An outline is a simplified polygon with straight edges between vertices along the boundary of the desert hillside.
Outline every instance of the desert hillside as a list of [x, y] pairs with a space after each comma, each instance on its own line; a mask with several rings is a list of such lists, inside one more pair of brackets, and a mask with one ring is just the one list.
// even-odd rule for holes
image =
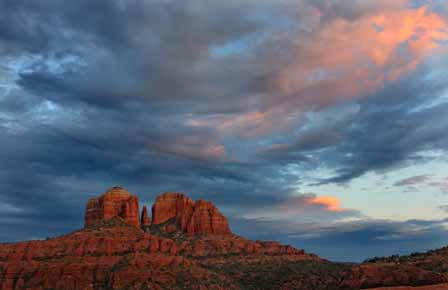
[[[150, 216], [145, 206], [140, 213], [138, 197], [119, 187], [114, 187], [98, 197], [91, 198], [87, 203], [84, 228], [66, 235], [39, 241], [28, 241], [16, 243], [0, 244], [0, 290], [99, 290], [114, 289], [118, 290], [173, 289], [266, 289], [336, 290], [364, 289], [382, 286], [409, 286], [432, 285], [448, 281], [446, 272], [448, 257], [445, 249], [407, 257], [378, 258], [361, 264], [333, 263], [289, 245], [283, 245], [275, 241], [252, 241], [233, 234], [226, 218], [211, 202], [202, 200], [194, 201], [182, 193], [165, 193], [157, 197]], [[441, 286], [416, 289], [446, 289]], [[413, 288], [385, 288], [396, 290]]]

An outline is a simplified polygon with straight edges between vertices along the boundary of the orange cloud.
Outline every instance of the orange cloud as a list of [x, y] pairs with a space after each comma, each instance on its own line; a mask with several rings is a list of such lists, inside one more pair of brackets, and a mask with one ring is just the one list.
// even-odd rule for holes
[[328, 195], [324, 196], [319, 196], [313, 193], [307, 193], [299, 196], [290, 198], [288, 201], [279, 204], [279, 208], [283, 211], [294, 211], [313, 210], [335, 212], [342, 212], [347, 210], [342, 208], [340, 199], [337, 197]]
[[231, 131], [235, 130], [248, 128], [257, 129], [258, 126], [263, 123], [266, 117], [265, 113], [256, 111], [254, 112], [249, 112], [239, 115], [217, 115], [209, 117], [202, 119], [193, 119], [189, 122], [191, 126], [198, 127], [215, 127], [219, 130], [224, 131]]
[[332, 196], [318, 196], [311, 199], [307, 200], [307, 203], [311, 205], [316, 205], [323, 206], [326, 210], [334, 212], [340, 212], [345, 210], [341, 208], [341, 203], [339, 199], [339, 198]]
[[291, 63], [278, 77], [274, 90], [279, 89], [288, 98], [293, 98], [300, 105], [327, 105], [339, 100], [352, 98], [368, 94], [383, 86], [387, 81], [395, 81], [405, 74], [415, 70], [417, 66], [440, 47], [440, 42], [448, 40], [447, 21], [439, 15], [424, 7], [416, 9], [392, 9], [388, 11], [379, 11], [373, 14], [368, 14], [353, 21], [341, 18], [337, 18], [326, 25], [318, 31], [310, 35], [310, 39], [303, 39], [297, 47], [297, 60], [292, 59]]
[[271, 207], [264, 208], [261, 210], [256, 210], [245, 215], [246, 218], [262, 218], [275, 220], [278, 219], [291, 219], [303, 221], [327, 220], [332, 222], [339, 219], [360, 217], [361, 213], [359, 211], [352, 209], [342, 208], [339, 198], [332, 196], [319, 196], [314, 193], [303, 193], [276, 204]]
[[[412, 72], [430, 56], [436, 53], [441, 47], [441, 43], [448, 40], [448, 22], [443, 17], [424, 6], [419, 8], [410, 8], [407, 0], [401, 0], [389, 5], [389, 1], [369, 2], [371, 11], [354, 18], [335, 17], [327, 22], [312, 25], [310, 31], [305, 33], [301, 31], [299, 35], [284, 34], [286, 46], [294, 42], [293, 46], [286, 49], [285, 53], [291, 60], [273, 76], [264, 80], [263, 88], [265, 94], [256, 96], [258, 110], [229, 115], [225, 114], [190, 120], [190, 126], [214, 128], [221, 134], [249, 138], [259, 137], [290, 128], [294, 123], [294, 130], [298, 129], [301, 113], [310, 109], [319, 109], [341, 101], [364, 97]], [[274, 68], [278, 58], [278, 54], [274, 57], [268, 55], [265, 61], [272, 62]], [[315, 18], [319, 19], [319, 12]]]

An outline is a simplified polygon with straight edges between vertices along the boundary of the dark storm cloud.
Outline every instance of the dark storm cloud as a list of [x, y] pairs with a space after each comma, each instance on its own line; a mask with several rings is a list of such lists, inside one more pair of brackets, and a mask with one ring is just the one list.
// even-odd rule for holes
[[[310, 165], [335, 169], [336, 175], [330, 178], [321, 180], [321, 183], [342, 183], [347, 182], [368, 172], [375, 172], [379, 173], [429, 160], [436, 157], [426, 156], [421, 153], [441, 150], [445, 152], [448, 148], [448, 139], [444, 131], [446, 130], [448, 107], [445, 103], [429, 105], [431, 101], [442, 95], [447, 88], [444, 76], [431, 79], [426, 79], [427, 72], [425, 68], [397, 83], [391, 84], [362, 101], [348, 102], [338, 107], [320, 111], [309, 121], [312, 125], [307, 128], [300, 130], [294, 143], [277, 144], [259, 151], [260, 155], [273, 161], [284, 162], [285, 158], [290, 163], [304, 163], [307, 159]], [[297, 161], [293, 156], [302, 158]]]
[[436, 84], [436, 86], [427, 87], [427, 81], [412, 79], [406, 79], [396, 85], [392, 85], [360, 104], [360, 111], [352, 120], [353, 126], [342, 129], [346, 135], [346, 140], [332, 152], [342, 158], [336, 158], [327, 163], [338, 166], [339, 175], [327, 181], [341, 182], [350, 180], [370, 171], [380, 172], [399, 167], [413, 164], [432, 158], [419, 154], [425, 151], [447, 150], [448, 140], [443, 132], [447, 119], [448, 106], [444, 104], [424, 108], [423, 104], [428, 96], [440, 96], [446, 88], [444, 84]]
[[[169, 134], [158, 125], [157, 119], [135, 117], [115, 111], [90, 111], [82, 116], [75, 115], [72, 119], [62, 111], [62, 117], [51, 123], [38, 123], [39, 119], [44, 116], [26, 110], [12, 119], [2, 122], [4, 131], [0, 138], [2, 145], [0, 156], [2, 167], [0, 171], [1, 200], [4, 205], [11, 205], [19, 210], [14, 214], [9, 214], [0, 218], [5, 224], [18, 223], [40, 223], [59, 228], [58, 233], [65, 229], [73, 229], [81, 226], [85, 201], [91, 196], [102, 192], [112, 185], [119, 184], [138, 194], [143, 203], [152, 203], [155, 195], [165, 191], [177, 191], [186, 192], [194, 197], [212, 199], [224, 208], [229, 207], [229, 211], [241, 208], [268, 204], [288, 195], [289, 181], [283, 186], [278, 186], [274, 180], [261, 182], [260, 176], [273, 174], [277, 168], [263, 165], [258, 168], [225, 160], [217, 162], [204, 156], [198, 156], [195, 151], [202, 146], [196, 142], [191, 143], [188, 137], [199, 134], [200, 140], [204, 146], [215, 141], [213, 134], [171, 125]], [[170, 144], [192, 148], [193, 152], [186, 150], [180, 152], [166, 151]], [[42, 238], [40, 229], [36, 226], [28, 235]], [[23, 235], [11, 234], [8, 240], [23, 238]], [[133, 123], [141, 125], [134, 127], [128, 125]]]
[[259, 150], [258, 153], [260, 157], [272, 160], [282, 160], [288, 163], [303, 163], [311, 160], [306, 154], [310, 152], [317, 151], [321, 149], [324, 149], [330, 146], [334, 145], [343, 140], [337, 131], [326, 131], [322, 130], [320, 131], [314, 131], [304, 132], [298, 136], [298, 140], [291, 144], [275, 144], [268, 148]]
[[[193, 197], [211, 199], [227, 214], [238, 216], [245, 212], [288, 202], [301, 184], [310, 181], [286, 167], [297, 164], [305, 169], [327, 167], [337, 170], [337, 177], [322, 182], [344, 182], [370, 171], [383, 170], [422, 159], [415, 154], [425, 149], [447, 149], [444, 128], [447, 106], [440, 105], [415, 111], [424, 101], [430, 90], [435, 96], [442, 91], [443, 83], [427, 89], [421, 82], [429, 72], [421, 70], [395, 85], [384, 84], [385, 88], [362, 101], [345, 90], [347, 81], [344, 77], [333, 79], [333, 70], [358, 65], [344, 60], [333, 67], [332, 59], [321, 62], [325, 55], [334, 55], [332, 39], [332, 22], [341, 19], [352, 22], [384, 9], [394, 10], [402, 6], [384, 1], [356, 1], [350, 5], [343, 1], [227, 1], [223, 2], [191, 1], [71, 1], [67, 2], [8, 0], [0, 2], [0, 213], [0, 241], [43, 237], [80, 228], [86, 200], [114, 185], [121, 185], [138, 195], [143, 203], [151, 203], [157, 194], [164, 191], [186, 192]], [[355, 210], [335, 211], [331, 217], [360, 217], [361, 213]], [[311, 74], [309, 86], [293, 73], [301, 67]], [[334, 228], [334, 236], [343, 240], [344, 232]], [[370, 226], [358, 234], [369, 236]], [[409, 54], [419, 60], [422, 52]], [[315, 118], [305, 118], [311, 110]], [[233, 225], [243, 222], [234, 219]]]
[[[265, 24], [250, 13], [250, 5], [237, 1], [213, 5], [198, 1], [186, 3], [174, 1], [96, 1], [79, 1], [71, 3], [55, 3], [51, 1], [7, 1], [1, 10], [8, 25], [3, 27], [5, 34], [2, 49], [15, 55], [26, 53], [43, 54], [43, 59], [29, 67], [26, 72], [21, 72], [18, 84], [32, 93], [43, 95], [54, 101], [71, 105], [80, 101], [102, 107], [122, 106], [132, 102], [156, 101], [174, 103], [177, 98], [180, 105], [185, 99], [203, 97], [211, 98], [226, 97], [243, 92], [253, 77], [242, 74], [240, 65], [237, 60], [230, 63], [222, 63], [209, 57], [209, 50], [214, 46], [219, 46], [260, 30]], [[61, 73], [52, 71], [51, 65], [69, 57], [75, 58]], [[84, 17], [93, 11], [102, 11], [93, 17]], [[11, 39], [6, 35], [21, 35]], [[195, 111], [190, 102], [189, 109]]]

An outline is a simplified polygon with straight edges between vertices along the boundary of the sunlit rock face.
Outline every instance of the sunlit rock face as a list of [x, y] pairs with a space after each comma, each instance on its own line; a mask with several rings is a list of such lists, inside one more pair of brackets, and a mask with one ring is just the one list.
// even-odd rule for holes
[[161, 227], [162, 231], [171, 231], [180, 230], [189, 235], [205, 235], [212, 234], [221, 235], [232, 234], [227, 220], [211, 202], [202, 200], [194, 201], [185, 195], [180, 193], [173, 193], [169, 192], [158, 196], [152, 208], [152, 226], [166, 224], [168, 225]]
[[139, 215], [139, 206], [138, 197], [133, 195], [127, 191], [120, 187], [113, 187], [105, 192], [104, 194], [98, 197], [92, 198], [87, 202], [85, 217], [85, 227], [95, 224], [101, 221], [107, 221], [115, 217], [120, 217], [129, 224], [137, 226], [140, 226]]

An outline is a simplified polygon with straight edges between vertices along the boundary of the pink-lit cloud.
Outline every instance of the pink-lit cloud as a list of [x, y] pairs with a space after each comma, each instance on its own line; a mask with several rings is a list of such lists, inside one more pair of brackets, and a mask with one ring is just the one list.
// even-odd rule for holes
[[298, 43], [296, 49], [296, 59], [292, 53], [291, 64], [280, 73], [273, 84], [273, 90], [278, 90], [288, 98], [292, 98], [297, 105], [325, 106], [338, 101], [361, 97], [373, 92], [388, 82], [395, 81], [405, 74], [411, 72], [429, 56], [440, 47], [440, 41], [448, 40], [447, 22], [444, 18], [424, 6], [417, 9], [402, 7], [402, 9], [391, 8], [386, 6], [384, 10], [378, 10], [355, 19], [335, 18], [308, 34], [309, 39], [302, 39]]
[[[215, 128], [220, 134], [231, 134], [251, 138], [269, 135], [273, 132], [287, 128], [293, 124], [297, 129], [305, 112], [325, 108], [341, 101], [354, 100], [367, 96], [414, 71], [431, 56], [441, 51], [442, 43], [448, 40], [447, 20], [427, 6], [412, 8], [408, 0], [392, 1], [355, 1], [352, 8], [343, 1], [305, 1], [289, 7], [289, 17], [299, 17], [304, 29], [285, 31], [258, 46], [259, 53], [257, 61], [263, 65], [257, 65], [262, 76], [255, 85], [259, 90], [259, 94], [251, 97], [251, 106], [247, 102], [247, 98], [241, 99], [242, 112], [238, 113], [195, 117], [189, 121], [192, 126]], [[312, 17], [292, 16], [294, 9], [308, 12]]]
[[[285, 130], [290, 124], [290, 117], [297, 121], [298, 113], [288, 113], [282, 108], [278, 108], [264, 112], [258, 111], [253, 111], [242, 113], [229, 115], [225, 114], [208, 116], [201, 118], [194, 118], [189, 120], [188, 124], [193, 127], [212, 128], [216, 130], [222, 135], [233, 135], [244, 138], [252, 138], [262, 136], [280, 130]], [[285, 118], [277, 118], [284, 113], [285, 114], [289, 114], [289, 117], [284, 115]]]
[[231, 115], [219, 115], [209, 116], [206, 118], [191, 119], [189, 122], [190, 125], [194, 127], [211, 127], [216, 128], [219, 132], [223, 133], [232, 132], [241, 132], [248, 136], [262, 132], [269, 131], [272, 129], [272, 125], [267, 119], [266, 113], [255, 111], [253, 112], [248, 112], [243, 114]]
[[152, 149], [164, 154], [175, 155], [193, 159], [212, 160], [218, 161], [225, 159], [227, 155], [225, 146], [221, 144], [213, 142], [209, 140], [199, 138], [199, 136], [190, 135], [182, 137], [174, 138], [170, 140], [166, 140], [162, 143], [152, 146]]
[[271, 220], [291, 220], [312, 221], [323, 220], [334, 221], [349, 218], [359, 217], [361, 215], [358, 211], [342, 207], [340, 199], [338, 197], [329, 195], [318, 195], [314, 193], [306, 193], [291, 197], [286, 200], [268, 207], [267, 207], [260, 211], [249, 212], [243, 217], [247, 218], [251, 218]]
[[342, 212], [348, 210], [341, 207], [341, 202], [339, 198], [335, 196], [327, 195], [319, 195], [312, 193], [306, 193], [296, 197], [292, 197], [277, 206], [278, 209], [286, 211], [315, 211], [338, 212]]
[[334, 212], [340, 212], [345, 210], [341, 208], [341, 202], [339, 198], [332, 196], [317, 196], [317, 197], [307, 200], [307, 203], [311, 205], [316, 205], [324, 207], [327, 211]]

